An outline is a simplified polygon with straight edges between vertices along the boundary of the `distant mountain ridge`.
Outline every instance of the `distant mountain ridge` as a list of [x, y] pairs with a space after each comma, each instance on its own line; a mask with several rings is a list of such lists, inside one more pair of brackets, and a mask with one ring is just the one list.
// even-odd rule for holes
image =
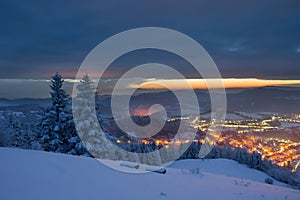
[[0, 108], [3, 109], [7, 108], [8, 107], [21, 107], [26, 105], [28, 107], [32, 106], [34, 107], [38, 107], [50, 105], [51, 100], [49, 99], [51, 98], [40, 99], [30, 98], [14, 99], [0, 98]]
[[[250, 112], [266, 112], [289, 113], [300, 113], [300, 87], [281, 87], [273, 86], [271, 87], [239, 89], [226, 89], [227, 103], [227, 110], [233, 111]], [[178, 115], [180, 109], [178, 100], [172, 91], [143, 91], [146, 93], [140, 93], [131, 97], [130, 104], [130, 109], [147, 108], [154, 104], [161, 104], [166, 107], [171, 115]], [[50, 105], [50, 99], [47, 98], [43, 99], [26, 98], [20, 99], [12, 99], [0, 98], [0, 107], [15, 106], [27, 105], [42, 106]], [[210, 111], [210, 96], [208, 90], [195, 90], [200, 107], [201, 113], [204, 113]], [[100, 96], [99, 103], [104, 114], [111, 115], [111, 96], [108, 95]], [[188, 92], [184, 90], [180, 90], [177, 92], [181, 95], [188, 95]], [[124, 94], [121, 98], [125, 98]]]

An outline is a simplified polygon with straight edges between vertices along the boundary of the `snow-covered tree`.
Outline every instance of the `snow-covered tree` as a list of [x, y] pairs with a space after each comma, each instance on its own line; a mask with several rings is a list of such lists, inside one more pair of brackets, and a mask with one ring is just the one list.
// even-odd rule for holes
[[91, 114], [94, 107], [93, 105], [94, 97], [93, 92], [94, 88], [92, 80], [91, 80], [87, 74], [85, 74], [80, 82], [77, 86], [77, 94], [75, 98], [73, 100], [73, 104], [74, 122], [76, 123], [76, 127], [78, 134], [80, 137], [74, 138], [71, 139], [74, 141], [78, 141], [81, 139], [79, 138], [83, 139], [88, 150], [90, 150], [91, 146], [96, 146], [97, 142], [101, 141], [101, 137], [97, 138], [95, 130], [97, 129], [97, 118], [93, 118]]
[[43, 110], [39, 124], [41, 128], [40, 136], [44, 150], [64, 153], [68, 153], [73, 149], [72, 145], [69, 141], [70, 138], [76, 136], [76, 132], [73, 120], [70, 104], [69, 96], [66, 91], [62, 88], [64, 80], [60, 74], [56, 73], [52, 78], [51, 82], [50, 87], [52, 91], [50, 92], [51, 96], [52, 105]]
[[21, 141], [21, 145], [20, 147], [24, 149], [30, 149], [34, 148], [32, 147], [34, 139], [34, 135], [28, 124], [24, 124], [24, 125], [21, 131], [22, 135]]
[[95, 106], [96, 108], [95, 101], [96, 95], [99, 95], [95, 92], [95, 88], [94, 84], [87, 74], [85, 74], [82, 79], [77, 85], [77, 94], [73, 101], [73, 106], [74, 120], [76, 125], [76, 129], [78, 134], [82, 140], [86, 148], [94, 157], [102, 159], [120, 160], [137, 161], [137, 156], [131, 157], [127, 151], [121, 149], [115, 145], [109, 140], [109, 136], [105, 128], [101, 126], [102, 121], [100, 124], [96, 114]]
[[261, 169], [261, 165], [262, 159], [261, 155], [258, 153], [254, 152], [251, 154], [250, 155], [247, 163], [249, 167], [257, 169]]
[[237, 148], [234, 150], [234, 154], [233, 159], [237, 161], [242, 164], [246, 164], [247, 158], [248, 156], [249, 158], [249, 156], [246, 150], [242, 148]]
[[211, 151], [209, 154], [212, 158], [220, 158], [221, 152], [220, 153], [220, 148], [215, 146]]
[[139, 159], [141, 163], [150, 165], [154, 165], [158, 166], [162, 164], [161, 159], [160, 152], [159, 154], [158, 147], [154, 144], [156, 143], [152, 143], [150, 144], [145, 144], [141, 145], [141, 150], [140, 148], [141, 153], [139, 155]]
[[9, 119], [9, 123], [11, 127], [10, 127], [12, 132], [11, 135], [11, 139], [10, 137], [12, 147], [16, 147], [18, 148], [22, 146], [22, 137], [20, 127], [20, 123], [12, 118], [12, 116], [10, 116]]
[[104, 140], [105, 136], [104, 132], [100, 131], [99, 123], [96, 116], [90, 113], [96, 113], [92, 111], [95, 109], [95, 103], [94, 105], [95, 99], [94, 86], [92, 81], [86, 73], [80, 82], [77, 86], [77, 95], [73, 100], [73, 104], [74, 120], [76, 124], [76, 128], [79, 135], [82, 140], [83, 140], [87, 150], [91, 152], [93, 156], [101, 158], [109, 156], [104, 154], [108, 153], [103, 151], [100, 149], [103, 148], [106, 142]]

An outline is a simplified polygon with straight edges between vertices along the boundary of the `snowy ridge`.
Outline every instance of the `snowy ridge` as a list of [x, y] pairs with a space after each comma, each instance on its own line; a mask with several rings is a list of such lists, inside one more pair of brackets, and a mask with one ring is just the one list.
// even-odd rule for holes
[[[276, 185], [269, 185], [260, 181], [268, 176], [253, 169], [249, 175], [247, 170], [251, 170], [244, 166], [231, 161], [222, 159], [205, 161], [197, 160], [187, 160], [176, 162], [167, 168], [167, 174], [150, 173], [142, 174], [129, 174], [113, 170], [103, 165], [94, 159], [83, 157], [79, 157], [60, 154], [4, 148], [0, 148], [1, 165], [0, 166], [0, 177], [1, 199], [6, 200], [33, 200], [37, 199], [50, 200], [56, 199], [72, 200], [81, 199], [96, 200], [125, 199], [136, 200], [143, 199], [147, 200], [166, 199], [174, 200], [179, 199], [228, 199], [232, 200], [237, 199], [249, 200], [256, 199], [300, 199], [300, 191], [285, 187], [281, 183], [275, 182]], [[247, 179], [240, 176], [247, 172]]]

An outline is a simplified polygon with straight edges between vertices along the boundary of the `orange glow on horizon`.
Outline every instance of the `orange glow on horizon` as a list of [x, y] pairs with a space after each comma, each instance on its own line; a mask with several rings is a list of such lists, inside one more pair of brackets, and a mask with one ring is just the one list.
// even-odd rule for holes
[[252, 78], [226, 78], [222, 79], [161, 79], [146, 81], [141, 84], [131, 85], [132, 88], [151, 89], [165, 89], [167, 85], [171, 89], [202, 89], [213, 88], [211, 89], [218, 88], [250, 88], [259, 87], [272, 86], [295, 85], [300, 85], [300, 80], [268, 80]]

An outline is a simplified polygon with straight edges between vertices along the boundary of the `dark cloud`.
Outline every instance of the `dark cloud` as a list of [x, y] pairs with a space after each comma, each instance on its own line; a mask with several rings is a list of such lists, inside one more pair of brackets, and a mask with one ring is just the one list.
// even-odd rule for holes
[[[79, 1], [81, 0], [47, 1], [43, 0], [11, 1], [6, 0], [0, 2], [0, 78], [47, 78], [57, 71], [61, 72], [66, 78], [73, 78], [76, 71], [87, 54], [91, 50], [102, 41], [114, 34], [132, 28], [147, 26], [157, 26], [175, 29], [192, 37], [202, 44], [211, 55], [225, 77], [257, 76], [265, 78], [280, 77], [284, 79], [300, 77], [300, 54], [296, 52], [300, 45], [300, 3], [296, 1], [242, 1], [232, 0], [228, 1], [170, 0], [161, 1], [157, 0], [147, 1], [131, 0], [123, 1], [112, 0], [108, 1], [100, 0]], [[127, 60], [127, 65], [132, 62]], [[122, 64], [117, 65], [122, 69]]]

